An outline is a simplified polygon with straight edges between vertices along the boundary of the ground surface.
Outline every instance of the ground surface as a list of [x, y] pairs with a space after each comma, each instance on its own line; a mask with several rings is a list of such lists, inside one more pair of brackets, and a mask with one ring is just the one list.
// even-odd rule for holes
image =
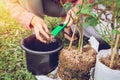
[[12, 18], [11, 18], [9, 14], [5, 8], [5, 4], [4, 4], [3, 0], [0, 0], [0, 80], [35, 80], [34, 76], [32, 76], [30, 72], [28, 72], [26, 68], [25, 55], [24, 51], [21, 49], [20, 44], [20, 40], [24, 37], [31, 33], [32, 32], [25, 29]]

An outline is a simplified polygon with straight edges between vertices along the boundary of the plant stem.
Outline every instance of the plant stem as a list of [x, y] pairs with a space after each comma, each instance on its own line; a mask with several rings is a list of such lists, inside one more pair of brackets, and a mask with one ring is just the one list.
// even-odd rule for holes
[[74, 38], [77, 27], [78, 26], [75, 26], [72, 36], [71, 41], [70, 39], [70, 43], [68, 49], [70, 49], [72, 45], [73, 39]]
[[[116, 13], [116, 0], [113, 0], [112, 10], [113, 12], [112, 13], [113, 17], [112, 15], [112, 21], [111, 26], [112, 30], [110, 31], [114, 30], [115, 29], [115, 25]], [[114, 37], [115, 39], [116, 35], [112, 34], [111, 36], [112, 40], [112, 43], [115, 43]], [[113, 44], [110, 46], [114, 47], [116, 45]], [[113, 32], [111, 32], [111, 33], [112, 33]]]
[[[77, 15], [79, 16], [80, 20], [78, 18], [77, 24], [78, 22], [77, 27], [78, 25], [78, 31], [80, 36], [78, 44], [78, 52], [82, 53], [83, 40], [83, 30], [84, 30], [82, 26], [83, 23], [85, 19], [84, 18], [81, 14]], [[80, 13], [81, 11], [81, 10], [84, 5], [85, 1], [83, 0], [82, 1], [82, 7], [80, 9]], [[80, 25], [79, 23], [80, 21]]]
[[[70, 44], [69, 45], [68, 50], [71, 49], [72, 44], [74, 36], [75, 36], [75, 31], [76, 33], [77, 26], [75, 26], [72, 36], [70, 40]], [[74, 21], [75, 21], [75, 20], [72, 15], [71, 13], [69, 14], [71, 19]], [[74, 12], [73, 8], [72, 11]], [[74, 22], [73, 21], [73, 23], [74, 23]]]
[[82, 22], [83, 23], [85, 19], [83, 18], [86, 18], [81, 15], [80, 20], [80, 25], [78, 25], [78, 29], [80, 37], [79, 39], [78, 48], [78, 52], [82, 53], [80, 52], [82, 52], [83, 40], [83, 30], [84, 30], [82, 26]]
[[[120, 34], [118, 34], [117, 37], [114, 48], [113, 47], [113, 52], [111, 58], [110, 64], [110, 68], [113, 68], [114, 60], [116, 60], [115, 58], [117, 58], [118, 54], [118, 47], [120, 38]], [[117, 61], [115, 61], [115, 62], [116, 62]]]
[[[111, 59], [109, 67], [112, 68], [113, 68], [114, 62], [115, 59], [118, 53], [117, 49], [119, 42], [119, 34], [117, 35], [112, 34], [111, 36], [112, 38], [112, 43], [114, 43], [114, 42], [116, 43], [110, 46], [114, 48], [110, 48], [113, 49], [112, 52]], [[111, 14], [113, 15], [112, 18], [112, 22], [111, 26], [113, 30], [115, 29], [114, 25], [115, 27], [114, 23], [115, 24], [116, 10], [116, 0], [113, 0], [113, 4], [112, 9], [113, 13]], [[117, 40], [114, 40], [115, 36], [117, 36], [116, 39]]]
[[80, 52], [81, 54], [82, 50], [83, 40], [83, 28], [80, 27], [80, 34], [79, 32], [80, 37], [78, 45], [78, 52]]
[[113, 17], [112, 15], [112, 24], [111, 25], [112, 29], [116, 28], [114, 27], [115, 25], [113, 24], [115, 24], [116, 12], [116, 0], [113, 0], [113, 4], [112, 9], [113, 12], [112, 13]]

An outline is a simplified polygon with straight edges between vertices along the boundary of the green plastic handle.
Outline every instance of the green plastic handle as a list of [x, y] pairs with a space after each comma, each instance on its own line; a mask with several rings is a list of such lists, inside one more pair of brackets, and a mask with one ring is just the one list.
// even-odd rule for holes
[[55, 27], [56, 28], [52, 30], [51, 34], [55, 37], [67, 26], [70, 20], [65, 24], [62, 24]]

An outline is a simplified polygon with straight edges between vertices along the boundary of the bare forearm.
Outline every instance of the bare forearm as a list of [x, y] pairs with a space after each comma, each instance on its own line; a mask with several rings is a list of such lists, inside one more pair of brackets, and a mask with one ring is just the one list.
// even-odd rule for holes
[[17, 1], [18, 0], [15, 0], [11, 1], [13, 0], [7, 2], [7, 8], [10, 13], [11, 16], [16, 19], [19, 23], [23, 24], [26, 28], [31, 28], [30, 25], [31, 21], [34, 16], [34, 14], [30, 12], [21, 6]]

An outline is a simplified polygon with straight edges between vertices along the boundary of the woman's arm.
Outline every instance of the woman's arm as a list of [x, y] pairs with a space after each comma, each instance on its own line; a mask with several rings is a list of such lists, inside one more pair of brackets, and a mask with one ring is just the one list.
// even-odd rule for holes
[[44, 21], [43, 18], [37, 16], [30, 12], [24, 8], [19, 4], [18, 0], [6, 0], [7, 6], [7, 8], [13, 18], [15, 18], [19, 23], [23, 24], [26, 28], [31, 29], [32, 27], [36, 36], [36, 38], [45, 43], [47, 42], [47, 39], [48, 41], [50, 37], [49, 36], [50, 33], [47, 26]]
[[6, 2], [7, 6], [6, 6], [8, 10], [9, 11], [11, 16], [16, 19], [19, 23], [23, 24], [26, 28], [30, 29], [32, 26], [30, 26], [31, 21], [32, 19], [35, 15], [32, 13], [23, 8], [19, 3], [18, 0], [6, 0]]

